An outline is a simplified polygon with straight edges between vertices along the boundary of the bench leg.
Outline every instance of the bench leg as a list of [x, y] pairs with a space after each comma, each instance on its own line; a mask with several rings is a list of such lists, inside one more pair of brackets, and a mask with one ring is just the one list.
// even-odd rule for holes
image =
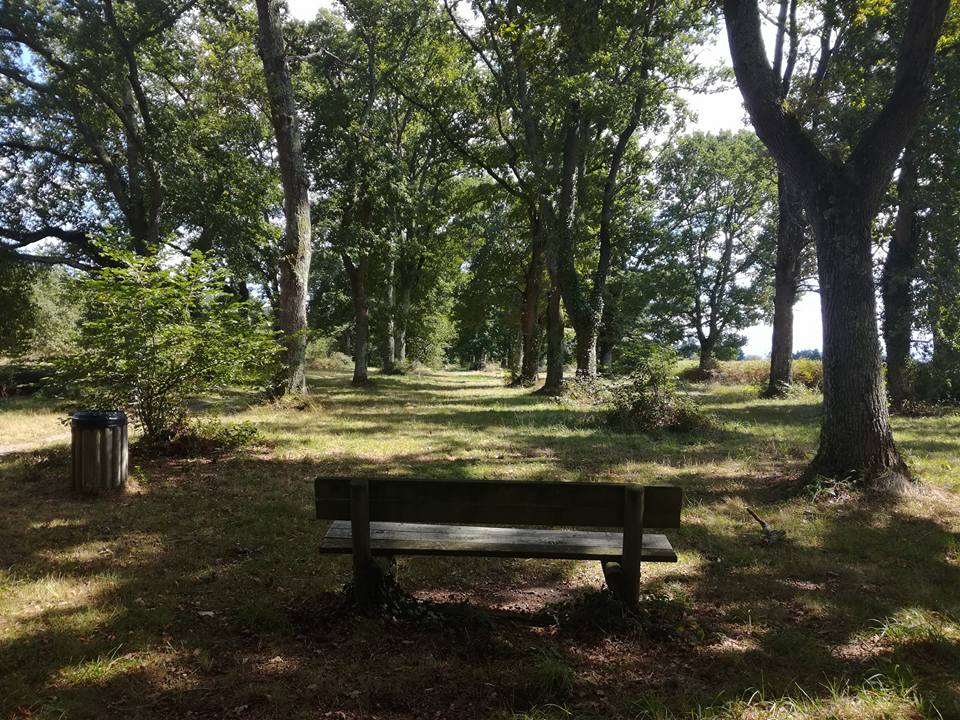
[[625, 604], [634, 605], [639, 601], [643, 532], [643, 522], [644, 504], [643, 487], [627, 486], [625, 490], [622, 569], [622, 585], [620, 596]]
[[375, 570], [370, 549], [369, 488], [368, 480], [364, 479], [353, 479], [350, 484], [350, 499], [353, 575], [353, 587], [356, 600], [359, 606], [364, 609], [368, 608], [374, 600], [375, 586]]

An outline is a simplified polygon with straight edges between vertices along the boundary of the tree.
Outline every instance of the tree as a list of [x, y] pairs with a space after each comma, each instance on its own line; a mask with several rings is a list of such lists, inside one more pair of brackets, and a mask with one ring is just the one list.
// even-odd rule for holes
[[[918, 399], [918, 388], [914, 387], [913, 333], [914, 327], [925, 328], [935, 340], [935, 348], [940, 350], [934, 364], [934, 374], [948, 382], [950, 375], [960, 375], [960, 363], [944, 362], [952, 333], [943, 331], [956, 321], [956, 295], [953, 290], [941, 291], [952, 284], [948, 277], [959, 272], [956, 261], [960, 220], [957, 214], [957, 197], [960, 185], [952, 169], [960, 159], [960, 151], [954, 141], [960, 129], [960, 56], [957, 51], [960, 34], [960, 8], [954, 5], [947, 32], [934, 64], [935, 85], [924, 119], [902, 156], [896, 187], [896, 211], [880, 281], [883, 304], [883, 336], [886, 353], [886, 377], [892, 409], [900, 409], [907, 400]], [[942, 397], [939, 390], [925, 388], [925, 399]]]
[[378, 310], [382, 322], [381, 355], [387, 368], [405, 354], [413, 293], [423, 278], [429, 260], [443, 257], [448, 264], [457, 254], [448, 252], [450, 236], [444, 229], [453, 212], [452, 201], [458, 182], [458, 161], [417, 102], [399, 88], [412, 85], [429, 97], [437, 86], [458, 75], [463, 58], [451, 48], [450, 36], [434, 3], [423, 0], [398, 0], [388, 3], [358, 2], [345, 4], [346, 18], [323, 12], [313, 25], [303, 56], [310, 61], [304, 72], [308, 89], [308, 163], [321, 199], [317, 215], [327, 217], [325, 238], [340, 257], [350, 282], [354, 319], [354, 384], [367, 383], [371, 338], [376, 332]]
[[620, 178], [636, 132], [653, 128], [665, 122], [673, 84], [689, 79], [692, 66], [684, 60], [683, 51], [702, 23], [702, 5], [688, 2], [524, 4], [488, 1], [473, 3], [483, 25], [471, 32], [448, 3], [446, 12], [486, 73], [494, 151], [479, 163], [500, 186], [526, 204], [530, 232], [526, 285], [520, 316], [524, 351], [521, 381], [528, 384], [536, 378], [538, 312], [544, 267], [551, 281], [547, 304], [547, 392], [557, 392], [562, 382], [562, 330], [561, 299], [576, 332], [578, 373], [596, 375], [596, 341], [601, 323], [606, 284], [618, 231], [615, 209], [621, 187]]
[[179, 3], [151, 0], [135, 3], [84, 0], [78, 3], [4, 3], [0, 9], [0, 89], [5, 117], [0, 129], [0, 252], [34, 262], [66, 264], [89, 270], [110, 261], [98, 247], [127, 248], [145, 256], [170, 246], [184, 252], [200, 249], [230, 268], [234, 291], [243, 298], [249, 280], [261, 287], [272, 302], [276, 299], [276, 232], [268, 217], [281, 198], [269, 148], [269, 118], [259, 110], [264, 104], [263, 71], [253, 43], [257, 18], [244, 7], [194, 0]]
[[310, 260], [312, 253], [309, 180], [304, 164], [296, 102], [287, 62], [280, 11], [280, 0], [256, 0], [259, 25], [258, 48], [262, 59], [276, 140], [281, 181], [284, 192], [284, 209], [285, 229], [279, 259], [279, 292], [276, 324], [281, 331], [286, 352], [281, 390], [288, 393], [306, 393], [305, 358], [308, 336], [307, 309]]
[[5, 308], [0, 318], [0, 356], [17, 358], [26, 357], [49, 359], [66, 351], [72, 346], [77, 322], [75, 281], [63, 268], [41, 265], [0, 257], [0, 307]]
[[816, 240], [824, 331], [824, 398], [819, 449], [810, 470], [834, 478], [856, 473], [867, 481], [896, 485], [910, 474], [894, 443], [887, 410], [878, 337], [872, 262], [871, 225], [900, 154], [919, 122], [929, 93], [931, 62], [950, 0], [912, 0], [904, 27], [894, 86], [881, 110], [865, 126], [845, 160], [824, 150], [780, 99], [779, 88], [764, 49], [757, 0], [725, 0], [723, 6], [735, 75], [754, 127], [786, 176], [799, 190]]
[[[804, 261], [804, 250], [808, 243], [805, 220], [803, 216], [802, 201], [793, 183], [784, 173], [780, 172], [777, 179], [778, 212], [777, 229], [777, 254], [775, 263], [770, 372], [765, 395], [773, 398], [781, 395], [792, 385], [793, 311], [800, 290]], [[798, 0], [779, 0], [777, 16], [772, 70], [778, 83], [781, 102], [789, 98], [794, 87], [794, 77], [802, 48], [797, 16]], [[830, 56], [821, 43], [821, 51], [815, 74], [823, 77]], [[828, 47], [832, 29], [829, 22], [825, 22], [823, 30]], [[805, 88], [810, 92], [811, 85], [806, 83]], [[815, 64], [807, 63], [812, 70]]]
[[[101, 261], [90, 234], [115, 217], [125, 228], [133, 250], [144, 256], [159, 245], [164, 233], [162, 210], [168, 194], [162, 170], [165, 129], [155, 85], [144, 75], [143, 55], [170, 45], [173, 27], [195, 9], [195, 1], [176, 6], [157, 0], [118, 9], [111, 0], [83, 0], [77, 4], [54, 2], [44, 6], [12, 0], [0, 8], [0, 28], [3, 32], [0, 53], [0, 77], [7, 92], [10, 122], [4, 124], [0, 145], [10, 157], [23, 158], [40, 166], [19, 182], [21, 193], [29, 191], [31, 181], [53, 193], [35, 208], [18, 202], [27, 217], [0, 230], [8, 250], [21, 250], [44, 238], [55, 238], [68, 246], [70, 255], [57, 259], [81, 266]], [[95, 214], [85, 210], [83, 199], [66, 188], [87, 186], [93, 180], [109, 198]]]
[[774, 198], [776, 193], [775, 172], [764, 150], [753, 134], [745, 131], [735, 134], [727, 132], [716, 135], [697, 133], [683, 137], [663, 153], [657, 167], [657, 182], [662, 202], [655, 219], [664, 249], [652, 272], [661, 297], [678, 312], [683, 313], [699, 344], [699, 369], [705, 373], [715, 365], [716, 350], [731, 331], [751, 325], [763, 315], [773, 251]]

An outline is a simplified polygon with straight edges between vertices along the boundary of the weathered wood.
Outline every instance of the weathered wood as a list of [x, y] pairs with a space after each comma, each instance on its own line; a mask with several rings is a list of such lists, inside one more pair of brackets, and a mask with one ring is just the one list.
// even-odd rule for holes
[[369, 505], [369, 482], [364, 479], [352, 479], [350, 483], [350, 499], [351, 515], [350, 519], [351, 545], [353, 564], [354, 591], [358, 603], [362, 606], [369, 604], [372, 598], [371, 576], [372, 565]]
[[624, 523], [622, 551], [622, 580], [620, 592], [621, 599], [628, 604], [635, 604], [639, 598], [641, 570], [641, 562], [643, 554], [644, 532], [643, 522], [645, 501], [645, 489], [641, 486], [628, 486], [623, 488], [624, 496], [623, 511]]
[[[623, 484], [615, 483], [441, 480], [427, 480], [399, 478], [369, 478], [371, 519], [376, 521], [414, 523], [441, 522], [478, 525], [489, 524], [608, 527], [623, 527]], [[676, 528], [680, 526], [682, 491], [676, 487], [650, 486], [645, 489], [644, 528]], [[322, 519], [341, 520], [350, 519], [349, 478], [321, 477], [315, 481], [317, 518]]]
[[[618, 532], [466, 526], [371, 522], [369, 526], [370, 552], [374, 555], [442, 555], [488, 557], [512, 557], [619, 561], [623, 547], [622, 534]], [[320, 547], [321, 553], [347, 553], [353, 550], [351, 522], [335, 521], [329, 527]], [[675, 562], [677, 557], [667, 538], [660, 534], [646, 534], [642, 536], [641, 558], [650, 562]]]

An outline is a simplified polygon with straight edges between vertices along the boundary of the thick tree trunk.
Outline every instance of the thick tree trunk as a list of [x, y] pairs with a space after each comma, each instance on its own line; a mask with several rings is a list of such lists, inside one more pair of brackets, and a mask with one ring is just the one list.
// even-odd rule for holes
[[816, 217], [813, 227], [817, 243], [823, 330], [823, 410], [819, 448], [810, 468], [812, 472], [832, 478], [862, 478], [876, 484], [898, 486], [910, 475], [895, 446], [888, 415], [878, 334], [872, 258], [871, 217], [834, 187], [823, 191], [824, 201], [814, 214], [808, 205], [808, 217]]
[[881, 288], [884, 308], [883, 315], [883, 334], [886, 351], [886, 380], [892, 408], [899, 409], [912, 394], [908, 372], [910, 357], [913, 310], [911, 287], [915, 274], [918, 248], [917, 213], [914, 196], [917, 182], [917, 171], [913, 149], [909, 146], [904, 154], [897, 186], [899, 205], [893, 233], [882, 273]]
[[519, 327], [514, 334], [509, 349], [506, 364], [512, 379], [520, 378], [521, 370], [523, 363], [523, 334]]
[[525, 273], [520, 322], [520, 332], [522, 336], [522, 359], [519, 376], [515, 379], [517, 384], [527, 386], [535, 384], [539, 378], [539, 368], [540, 354], [538, 317], [545, 263], [544, 252], [544, 238], [542, 232], [542, 219], [537, 215], [531, 221], [531, 243], [530, 260]]
[[716, 367], [715, 353], [716, 339], [715, 334], [707, 337], [701, 337], [699, 341], [699, 357], [698, 368], [702, 376], [706, 377], [708, 373]]
[[304, 166], [295, 98], [287, 65], [278, 0], [257, 0], [259, 27], [258, 47], [264, 68], [272, 121], [276, 137], [281, 180], [284, 197], [285, 229], [279, 263], [279, 286], [278, 321], [285, 350], [281, 388], [286, 393], [306, 393], [305, 358], [308, 335], [307, 313], [309, 269], [312, 250], [308, 177]]
[[344, 252], [341, 256], [350, 281], [355, 324], [353, 349], [354, 355], [354, 372], [352, 380], [352, 385], [365, 385], [368, 381], [368, 365], [367, 358], [369, 338], [369, 306], [366, 291], [366, 274], [368, 262], [366, 256], [361, 256], [355, 265]]
[[547, 360], [545, 384], [539, 392], [546, 394], [556, 395], [562, 391], [563, 383], [563, 376], [564, 354], [563, 348], [564, 328], [561, 307], [561, 293], [559, 287], [554, 283], [549, 295], [547, 314]]
[[778, 199], [779, 211], [777, 235], [777, 253], [774, 286], [774, 312], [769, 382], [764, 395], [768, 397], [782, 397], [792, 384], [793, 326], [793, 311], [797, 298], [801, 276], [801, 259], [806, 240], [804, 219], [802, 213], [802, 200], [795, 188], [787, 180], [781, 172], [778, 177]]
[[582, 377], [595, 378], [597, 374], [597, 340], [599, 332], [599, 322], [593, 322], [592, 316], [590, 322], [582, 324], [576, 333], [577, 376]]

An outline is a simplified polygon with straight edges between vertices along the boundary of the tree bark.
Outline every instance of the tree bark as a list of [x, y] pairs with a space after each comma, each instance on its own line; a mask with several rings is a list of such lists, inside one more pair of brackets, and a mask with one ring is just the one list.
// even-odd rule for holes
[[387, 261], [386, 274], [387, 278], [386, 293], [386, 311], [384, 341], [384, 346], [381, 351], [381, 362], [383, 372], [389, 373], [395, 371], [396, 333], [396, 314], [397, 310], [396, 295], [396, 260], [391, 248]]
[[920, 121], [930, 92], [932, 61], [950, 0], [912, 0], [901, 45], [893, 90], [873, 122], [864, 129], [845, 163], [827, 155], [781, 102], [779, 83], [765, 55], [757, 0], [724, 0], [723, 6], [735, 74], [749, 114], [759, 136], [786, 175], [800, 190], [817, 245], [824, 339], [824, 396], [819, 449], [808, 472], [836, 478], [856, 477], [876, 487], [896, 487], [910, 475], [893, 442], [886, 403], [877, 327], [870, 228], [899, 157]]
[[881, 280], [881, 290], [883, 301], [883, 334], [886, 351], [886, 378], [891, 404], [894, 409], [899, 409], [912, 396], [909, 370], [913, 308], [911, 286], [915, 276], [919, 241], [915, 195], [917, 183], [917, 170], [914, 150], [909, 145], [904, 154], [897, 186], [899, 204], [893, 233], [884, 264]]
[[698, 368], [702, 376], [706, 378], [708, 373], [715, 368], [716, 364], [715, 356], [716, 336], [702, 337], [699, 342], [699, 355]]
[[558, 395], [562, 390], [563, 386], [564, 354], [563, 350], [564, 328], [561, 307], [561, 292], [558, 284], [553, 281], [548, 300], [547, 317], [547, 360], [545, 384], [538, 392], [550, 395]]
[[366, 279], [368, 260], [366, 256], [361, 256], [355, 265], [346, 253], [341, 253], [342, 260], [350, 281], [355, 324], [353, 349], [354, 355], [354, 372], [351, 384], [357, 386], [368, 383], [368, 365], [367, 358], [369, 338], [369, 306], [366, 291]]
[[539, 214], [534, 214], [530, 221], [531, 231], [530, 260], [525, 273], [520, 322], [520, 330], [522, 337], [522, 362], [519, 376], [516, 380], [517, 384], [524, 386], [534, 385], [539, 379], [540, 350], [538, 317], [545, 263], [544, 256], [544, 241], [542, 219]]
[[280, 390], [289, 393], [306, 393], [305, 358], [308, 336], [307, 309], [310, 262], [312, 249], [308, 176], [304, 165], [296, 104], [285, 51], [279, 0], [256, 0], [259, 24], [258, 49], [263, 63], [273, 126], [276, 138], [281, 180], [284, 197], [285, 228], [279, 262], [279, 287], [278, 322], [285, 350]]
[[803, 250], [806, 243], [805, 224], [802, 213], [802, 198], [781, 171], [778, 176], [778, 198], [779, 212], [777, 234], [777, 251], [774, 286], [774, 311], [769, 381], [764, 396], [769, 397], [781, 397], [792, 384], [793, 326], [794, 317], [793, 312], [799, 290], [802, 269], [801, 262]]
[[[818, 239], [819, 275], [822, 301], [824, 382], [823, 413], [819, 448], [810, 470], [828, 477], [877, 479], [895, 484], [910, 474], [895, 446], [888, 416], [876, 319], [876, 303], [872, 267], [871, 215], [842, 200], [832, 203], [818, 215], [820, 220], [813, 226]], [[834, 197], [838, 200], [843, 197], [840, 190]]]

